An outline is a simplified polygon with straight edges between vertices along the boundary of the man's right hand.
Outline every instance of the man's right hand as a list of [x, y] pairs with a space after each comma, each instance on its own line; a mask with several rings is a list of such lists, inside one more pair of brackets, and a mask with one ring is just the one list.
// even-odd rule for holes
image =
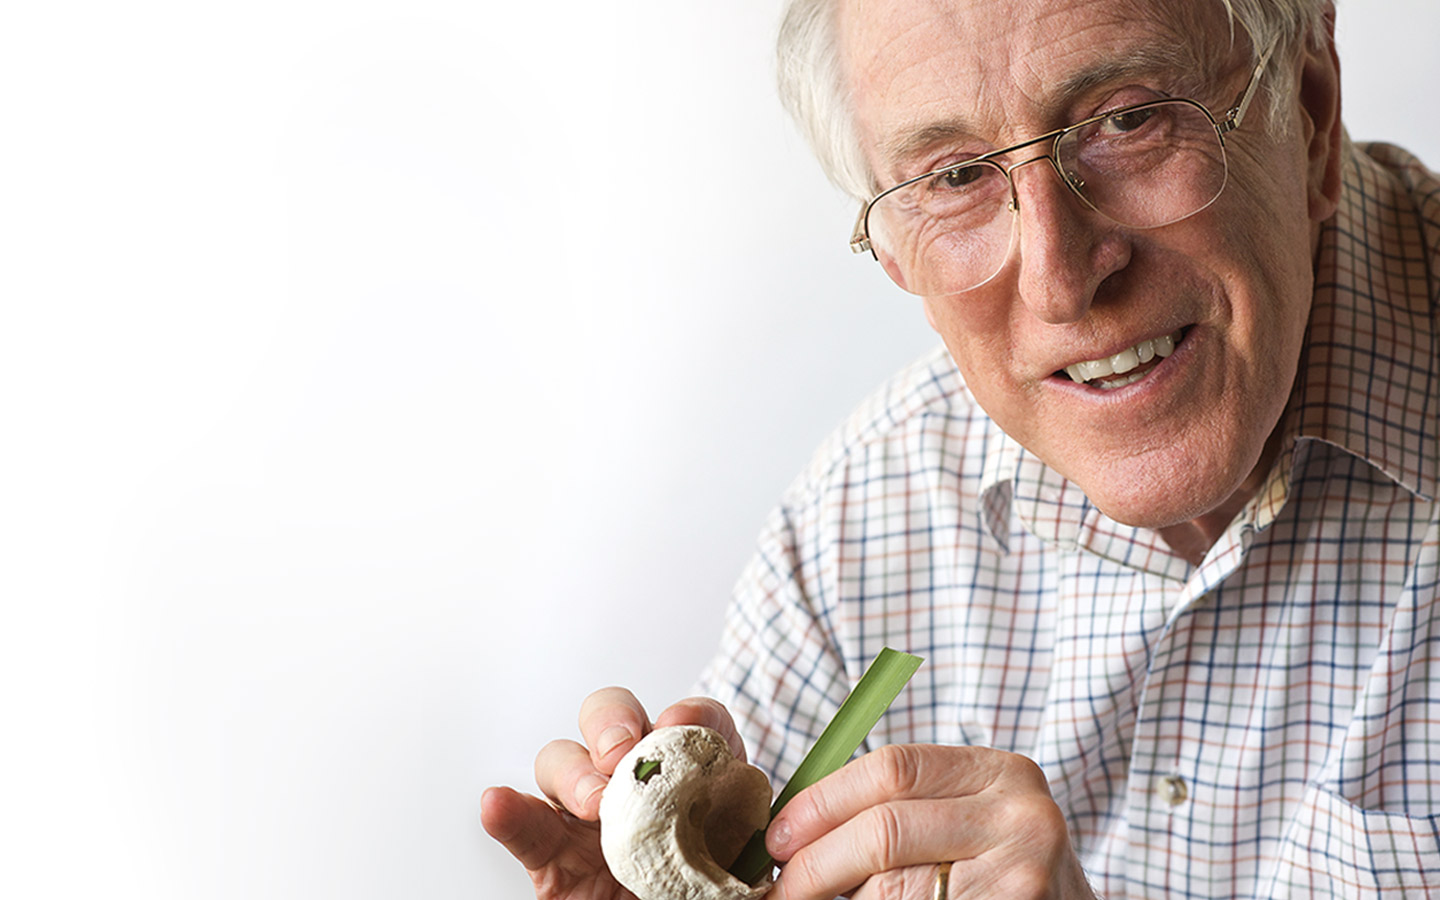
[[724, 735], [738, 759], [745, 760], [745, 751], [728, 711], [718, 702], [705, 698], [691, 698], [670, 706], [652, 723], [634, 694], [622, 688], [605, 688], [587, 697], [580, 710], [579, 724], [584, 743], [556, 739], [541, 750], [535, 761], [536, 784], [549, 802], [505, 787], [489, 788], [482, 797], [482, 824], [488, 833], [503, 844], [530, 874], [538, 900], [634, 900], [633, 896], [613, 879], [600, 851], [598, 810], [601, 793], [619, 760], [646, 734], [655, 728], [691, 724], [707, 726]]

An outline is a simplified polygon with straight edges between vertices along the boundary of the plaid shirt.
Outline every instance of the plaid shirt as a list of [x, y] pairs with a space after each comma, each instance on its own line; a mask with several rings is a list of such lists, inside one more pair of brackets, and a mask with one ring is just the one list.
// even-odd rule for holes
[[1352, 147], [1340, 212], [1324, 227], [1312, 315], [1299, 377], [1281, 426], [1286, 440], [1267, 482], [1196, 567], [1177, 555], [1153, 531], [1119, 524], [1100, 513], [1082, 493], [1005, 435], [977, 406], [943, 350], [910, 367], [869, 400], [826, 444], [771, 517], [729, 612], [720, 652], [701, 684], [735, 713], [755, 762], [783, 784], [867, 664], [888, 644], [928, 660], [871, 736], [870, 746], [900, 742], [988, 745], [1028, 755], [1042, 766], [1092, 882], [1104, 897], [1419, 897], [1440, 894], [1440, 522], [1437, 516], [1437, 358], [1435, 310], [1440, 284], [1440, 183], [1413, 158], [1390, 146]]

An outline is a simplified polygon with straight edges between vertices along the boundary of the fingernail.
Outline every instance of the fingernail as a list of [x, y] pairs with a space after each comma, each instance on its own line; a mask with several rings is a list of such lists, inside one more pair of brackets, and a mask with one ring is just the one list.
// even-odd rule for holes
[[788, 823], [782, 820], [777, 822], [772, 822], [767, 831], [766, 843], [772, 855], [782, 853], [787, 849], [791, 839], [791, 835]]
[[583, 812], [590, 808], [592, 800], [596, 799], [599, 793], [603, 790], [607, 783], [606, 779], [598, 774], [591, 773], [581, 777], [576, 783], [575, 794], [577, 805], [577, 812]]
[[633, 740], [634, 736], [629, 729], [621, 725], [612, 725], [600, 734], [597, 743], [598, 758], [603, 759], [611, 753], [615, 748], [628, 741]]

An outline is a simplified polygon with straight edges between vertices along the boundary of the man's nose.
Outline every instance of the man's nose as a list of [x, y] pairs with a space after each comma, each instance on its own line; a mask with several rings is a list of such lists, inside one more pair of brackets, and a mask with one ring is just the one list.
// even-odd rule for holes
[[[1047, 155], [1013, 165], [1010, 170], [1017, 198], [1019, 270], [1017, 289], [1021, 300], [1036, 317], [1049, 324], [1065, 324], [1081, 320], [1087, 313], [1103, 280], [1129, 263], [1130, 243], [1113, 223], [1089, 207], [1066, 185]], [[1050, 164], [1035, 166], [1029, 164], [1043, 160]]]

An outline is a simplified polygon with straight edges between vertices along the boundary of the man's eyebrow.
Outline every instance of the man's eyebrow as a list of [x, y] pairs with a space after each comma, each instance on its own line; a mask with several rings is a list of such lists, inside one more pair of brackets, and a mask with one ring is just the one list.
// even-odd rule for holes
[[951, 142], [956, 138], [975, 135], [975, 130], [968, 120], [957, 117], [929, 124], [919, 129], [902, 133], [884, 144], [881, 149], [882, 158], [894, 164], [900, 164], [911, 160], [931, 147]]
[[[1055, 106], [1061, 106], [1090, 90], [1140, 75], [1153, 75], [1157, 73], [1182, 73], [1184, 83], [1205, 81], [1205, 73], [1199, 71], [1200, 65], [1191, 47], [1148, 45], [1074, 73], [1061, 82], [1052, 94]], [[894, 164], [904, 164], [932, 147], [979, 134], [975, 125], [964, 117], [956, 116], [901, 133], [880, 146], [882, 158]]]
[[1185, 83], [1205, 81], [1205, 75], [1193, 49], [1187, 43], [1179, 46], [1148, 45], [1133, 49], [1121, 56], [1105, 60], [1096, 65], [1073, 74], [1061, 82], [1055, 94], [1063, 102], [1098, 87], [1140, 75], [1154, 75], [1158, 73], [1178, 74]]

